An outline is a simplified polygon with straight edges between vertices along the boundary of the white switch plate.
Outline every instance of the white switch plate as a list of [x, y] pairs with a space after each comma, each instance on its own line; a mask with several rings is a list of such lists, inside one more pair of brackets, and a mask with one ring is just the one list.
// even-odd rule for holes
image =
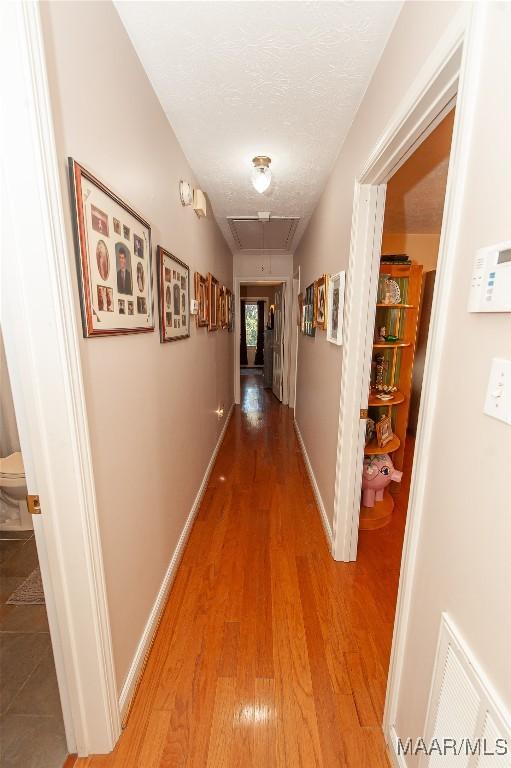
[[484, 413], [511, 425], [511, 360], [507, 360], [499, 358], [494, 358], [492, 362], [484, 409]]

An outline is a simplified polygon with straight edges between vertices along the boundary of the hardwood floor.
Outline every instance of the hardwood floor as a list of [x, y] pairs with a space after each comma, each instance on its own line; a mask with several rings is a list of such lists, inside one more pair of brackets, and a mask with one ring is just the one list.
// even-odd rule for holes
[[262, 389], [261, 377], [242, 377], [242, 406], [235, 410], [171, 592], [126, 729], [113, 755], [78, 760], [80, 768], [193, 768], [330, 768], [341, 766], [372, 768], [388, 766], [381, 726], [403, 534], [406, 487], [401, 490], [392, 523], [384, 530], [361, 532], [358, 562], [349, 564], [336, 563], [330, 555], [293, 427], [292, 411], [280, 405], [271, 393]]

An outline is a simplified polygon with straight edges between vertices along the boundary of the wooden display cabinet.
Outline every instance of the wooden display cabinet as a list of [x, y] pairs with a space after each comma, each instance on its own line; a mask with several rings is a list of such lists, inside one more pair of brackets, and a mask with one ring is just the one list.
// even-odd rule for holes
[[[423, 266], [413, 263], [408, 265], [380, 264], [380, 282], [377, 301], [370, 391], [368, 401], [369, 415], [376, 423], [383, 413], [391, 417], [394, 439], [381, 449], [375, 438], [365, 446], [365, 455], [390, 454], [395, 468], [402, 471], [405, 451], [413, 371], [420, 307]], [[361, 506], [360, 529], [370, 530], [382, 527], [390, 522], [394, 505], [394, 501], [387, 486], [384, 493], [384, 499], [371, 508]], [[400, 288], [402, 302], [391, 304], [384, 302], [383, 288], [386, 277], [395, 280]], [[389, 400], [382, 401], [377, 397], [376, 380], [378, 374], [378, 383], [397, 388]], [[386, 335], [396, 336], [397, 340], [383, 341], [379, 338], [379, 330], [383, 325], [386, 329]]]

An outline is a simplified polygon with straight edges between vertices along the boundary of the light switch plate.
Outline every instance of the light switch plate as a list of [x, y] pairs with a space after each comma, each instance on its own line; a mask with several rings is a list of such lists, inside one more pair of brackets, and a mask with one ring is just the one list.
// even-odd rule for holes
[[484, 413], [511, 425], [511, 360], [507, 360], [499, 358], [494, 358], [492, 362], [484, 409]]

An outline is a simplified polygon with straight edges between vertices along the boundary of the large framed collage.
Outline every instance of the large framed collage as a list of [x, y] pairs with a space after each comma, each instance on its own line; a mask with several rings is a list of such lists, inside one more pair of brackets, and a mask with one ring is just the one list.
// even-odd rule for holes
[[[152, 264], [151, 227], [145, 219], [83, 166], [72, 158], [68, 158], [77, 267], [83, 330], [84, 337], [118, 335], [153, 331], [155, 327]], [[234, 305], [232, 292], [210, 273], [205, 277], [196, 272], [194, 281], [195, 299], [192, 308], [190, 293], [190, 271], [188, 265], [159, 244], [156, 249], [158, 285], [158, 311], [161, 343], [190, 338], [190, 316], [196, 314], [196, 327], [207, 327], [211, 332], [221, 329], [234, 330]]]
[[80, 291], [83, 331], [86, 337], [139, 332], [150, 332], [154, 330], [154, 320], [152, 294], [151, 251], [151, 227], [144, 219], [77, 162], [69, 157], [69, 169], [73, 204], [75, 240]]

